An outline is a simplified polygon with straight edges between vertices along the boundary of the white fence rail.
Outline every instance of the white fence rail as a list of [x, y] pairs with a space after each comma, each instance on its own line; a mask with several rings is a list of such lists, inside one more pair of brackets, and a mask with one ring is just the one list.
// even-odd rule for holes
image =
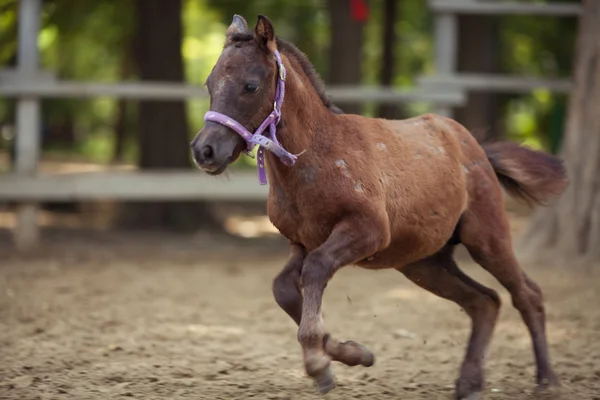
[[[46, 79], [40, 80], [34, 78], [27, 80], [22, 79], [8, 81], [0, 78], [0, 94], [9, 97], [81, 98], [92, 97], [112, 97], [148, 100], [152, 99], [161, 100], [177, 100], [193, 98], [209, 98], [208, 93], [204, 87], [184, 84], [148, 82], [140, 83], [107, 83], [85, 82], [53, 81]], [[363, 86], [335, 86], [328, 88], [327, 92], [334, 101], [339, 102], [355, 101], [364, 102], [394, 103], [403, 102], [420, 102], [453, 105], [462, 105], [466, 97], [458, 89], [454, 91], [398, 90], [390, 88]]]
[[432, 11], [441, 13], [460, 14], [495, 15], [529, 15], [552, 16], [572, 16], [579, 15], [582, 11], [582, 6], [578, 4], [568, 3], [535, 3], [522, 1], [502, 2], [485, 0], [481, 1], [475, 0], [429, 0], [429, 6]]
[[143, 201], [150, 200], [194, 200], [198, 199], [213, 200], [266, 200], [269, 188], [258, 184], [257, 173], [238, 171], [230, 176], [211, 177], [199, 171], [177, 171], [147, 172], [131, 171], [73, 173], [63, 174], [43, 174], [30, 176], [19, 174], [6, 174], [0, 179], [2, 191], [1, 197], [3, 200], [25, 202], [30, 201], [34, 202], [43, 199], [49, 201], [69, 201], [103, 199], [114, 199]]
[[558, 93], [569, 93], [572, 88], [572, 83], [571, 79], [548, 79], [536, 77], [506, 76], [508, 75], [473, 73], [462, 73], [458, 75], [454, 74], [439, 74], [432, 76], [420, 77], [417, 81], [420, 87], [431, 90], [436, 89], [440, 91], [448, 90], [451, 91], [480, 91], [502, 93], [530, 93], [537, 89], [546, 89]]

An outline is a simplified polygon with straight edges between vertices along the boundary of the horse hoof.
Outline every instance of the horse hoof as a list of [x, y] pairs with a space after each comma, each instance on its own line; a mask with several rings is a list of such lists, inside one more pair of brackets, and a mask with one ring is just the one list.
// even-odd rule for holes
[[358, 349], [359, 353], [361, 354], [359, 364], [365, 367], [371, 367], [375, 362], [375, 357], [373, 353], [365, 346], [357, 342], [353, 341], [347, 341], [342, 344], [353, 346]]
[[534, 392], [536, 395], [540, 395], [545, 397], [548, 396], [552, 397], [557, 396], [561, 393], [561, 386], [557, 377], [552, 373], [545, 377], [536, 379], [537, 382]]
[[373, 353], [369, 351], [366, 347], [362, 346], [363, 348], [363, 355], [361, 358], [361, 365], [365, 367], [370, 367], [374, 365], [375, 361], [375, 357]]
[[473, 392], [465, 396], [462, 396], [458, 399], [461, 400], [480, 400], [482, 397], [481, 392]]
[[537, 395], [546, 397], [547, 396], [553, 397], [561, 394], [561, 387], [558, 381], [548, 381], [546, 382], [541, 382], [536, 385], [534, 392]]
[[335, 386], [334, 377], [329, 366], [314, 376], [315, 384], [319, 392], [324, 395], [332, 390]]
[[480, 368], [470, 369], [468, 365], [462, 367], [462, 375], [456, 382], [455, 397], [459, 400], [478, 400], [482, 398], [482, 393], [484, 390], [484, 380]]
[[555, 387], [560, 387], [560, 384], [558, 379], [556, 376], [552, 375], [551, 377], [538, 379], [537, 384], [537, 388], [541, 390], [543, 390]]

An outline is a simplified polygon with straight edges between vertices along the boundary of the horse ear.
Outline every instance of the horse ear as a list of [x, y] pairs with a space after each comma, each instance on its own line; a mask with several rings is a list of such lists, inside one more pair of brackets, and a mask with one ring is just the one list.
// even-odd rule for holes
[[259, 14], [257, 23], [254, 30], [255, 35], [259, 43], [259, 45], [263, 46], [273, 53], [276, 49], [275, 34], [273, 26], [270, 20], [266, 17]]
[[226, 32], [226, 36], [230, 36], [234, 34], [244, 33], [248, 31], [248, 26], [246, 21], [242, 16], [235, 14], [233, 17], [232, 23], [231, 23]]

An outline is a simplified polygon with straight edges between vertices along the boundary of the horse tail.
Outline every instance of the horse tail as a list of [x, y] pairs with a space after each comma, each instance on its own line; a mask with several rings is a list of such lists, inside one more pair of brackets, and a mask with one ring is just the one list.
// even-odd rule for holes
[[563, 193], [568, 186], [569, 182], [563, 162], [560, 158], [550, 154], [524, 147], [512, 141], [483, 144], [483, 148], [501, 184], [510, 196], [526, 201], [530, 206], [532, 202], [546, 206], [549, 199], [557, 197]]

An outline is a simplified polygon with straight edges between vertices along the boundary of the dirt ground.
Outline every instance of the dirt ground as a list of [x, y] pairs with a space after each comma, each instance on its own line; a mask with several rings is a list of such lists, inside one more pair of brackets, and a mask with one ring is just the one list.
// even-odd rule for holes
[[[271, 281], [286, 259], [286, 245], [280, 240], [257, 246], [223, 242], [204, 236], [98, 234], [84, 240], [79, 233], [47, 235], [45, 251], [26, 257], [16, 255], [6, 246], [0, 248], [0, 393], [0, 399], [109, 399], [128, 398], [151, 399], [320, 399], [310, 380], [304, 376], [294, 323], [277, 306], [271, 296]], [[333, 336], [361, 341], [376, 354], [376, 364], [370, 368], [333, 365], [338, 386], [324, 399], [452, 399], [453, 383], [465, 349], [469, 328], [468, 317], [456, 306], [418, 288], [394, 271], [371, 272], [350, 266], [340, 271], [328, 286], [324, 302], [325, 323]], [[562, 399], [600, 399], [600, 282], [598, 273], [531, 267], [524, 268], [545, 290], [551, 356], [564, 387], [549, 398]], [[499, 291], [504, 304], [486, 364], [487, 378], [486, 399], [532, 399], [534, 368], [529, 337], [506, 292], [492, 277], [468, 260], [460, 263], [468, 274]]]

